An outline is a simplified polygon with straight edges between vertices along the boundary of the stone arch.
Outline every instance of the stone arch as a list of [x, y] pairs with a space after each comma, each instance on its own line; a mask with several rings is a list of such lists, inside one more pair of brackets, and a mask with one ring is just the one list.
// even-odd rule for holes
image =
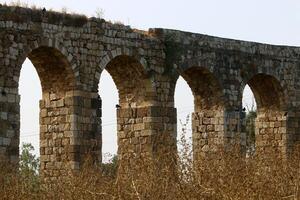
[[147, 73], [149, 68], [148, 69], [148, 64], [146, 60], [142, 57], [138, 55], [134, 54], [133, 50], [130, 48], [124, 47], [120, 47], [116, 49], [111, 51], [106, 52], [102, 57], [100, 61], [99, 65], [96, 69], [94, 79], [94, 90], [97, 91], [98, 85], [102, 71], [107, 68], [108, 64], [112, 61], [117, 57], [121, 56], [125, 57], [129, 57], [133, 59], [141, 66], [143, 66], [139, 69], [143, 69], [144, 73]]
[[[154, 88], [149, 75], [146, 68], [144, 58], [136, 59], [134, 56], [125, 55], [118, 54], [122, 52], [117, 50], [110, 53], [111, 56], [107, 56], [103, 59], [106, 60], [110, 57], [109, 62], [105, 61], [100, 63], [100, 70], [107, 70], [112, 77], [117, 88], [119, 93], [119, 100], [120, 106], [124, 107], [142, 107], [151, 104], [155, 93]], [[129, 50], [127, 51], [127, 54], [131, 54]], [[97, 76], [98, 80], [100, 79], [100, 75]], [[102, 65], [106, 63], [105, 67]]]
[[56, 93], [70, 91], [76, 89], [76, 84], [74, 75], [70, 69], [68, 61], [58, 50], [48, 47], [40, 47], [31, 51], [28, 57], [31, 61], [35, 67], [37, 71], [40, 78], [42, 87], [43, 93]]
[[242, 91], [247, 83], [251, 89], [252, 90], [257, 104], [258, 110], [282, 110], [286, 109], [286, 101], [287, 101], [286, 97], [285, 92], [281, 84], [276, 77], [267, 74], [261, 73], [257, 73], [259, 74], [254, 75], [250, 78], [247, 79], [243, 85], [242, 89]]
[[[21, 67], [27, 57], [31, 60], [32, 63], [35, 67], [40, 78], [43, 91], [49, 92], [49, 87], [45, 87], [50, 83], [55, 85], [55, 82], [62, 82], [67, 84], [59, 87], [65, 88], [65, 91], [78, 89], [79, 81], [79, 69], [73, 56], [67, 52], [66, 48], [62, 46], [61, 41], [54, 39], [45, 39], [31, 41], [23, 48], [25, 49], [17, 59], [17, 66], [19, 69], [15, 70], [14, 78], [18, 87], [18, 83]], [[57, 70], [57, 77], [52, 77], [54, 70]], [[55, 87], [58, 89], [59, 85], [57, 84]], [[68, 84], [65, 82], [70, 82]]]
[[[195, 91], [196, 89], [195, 82], [193, 85], [191, 79], [196, 80], [196, 76], [200, 75], [202, 77], [203, 83], [201, 84], [201, 80], [198, 80], [198, 84], [202, 85], [205, 84], [210, 86], [209, 91], [213, 93], [212, 86], [217, 92], [212, 96], [219, 97], [219, 102], [214, 102], [223, 107], [227, 107], [228, 103], [227, 99], [229, 95], [224, 91], [226, 87], [225, 88], [226, 83], [219, 74], [221, 73], [217, 65], [217, 60], [214, 55], [208, 60], [210, 61], [204, 59], [194, 58], [187, 59], [182, 62], [179, 62], [173, 65], [171, 76], [171, 92], [169, 101], [173, 101], [174, 92], [175, 86], [179, 76], [182, 76], [187, 82], [193, 91], [192, 85]], [[200, 91], [198, 91], [198, 99], [200, 96]], [[202, 96], [206, 96], [205, 95], [202, 90]], [[196, 106], [196, 102], [195, 103], [195, 109], [199, 109]], [[194, 76], [192, 79], [188, 77], [190, 76]], [[192, 71], [199, 71], [195, 73]], [[201, 107], [199, 103], [198, 106]]]
[[288, 101], [285, 89], [281, 82], [277, 79], [275, 75], [271, 75], [270, 73], [258, 73], [250, 75], [244, 78], [242, 86], [242, 92], [246, 84], [248, 84], [252, 91], [254, 95], [255, 100], [257, 104], [257, 116], [255, 122], [255, 138], [256, 154], [261, 155], [267, 155], [271, 154], [276, 155], [285, 155], [286, 153], [289, 140], [287, 136], [287, 118], [288, 114], [287, 109], [288, 105], [287, 104]]
[[[56, 172], [67, 170], [75, 169], [79, 160], [74, 143], [79, 144], [74, 137], [74, 132], [79, 130], [76, 116], [81, 110], [75, 108], [79, 103], [75, 101], [73, 93], [77, 90], [79, 85], [77, 81], [79, 77], [74, 73], [75, 65], [75, 61], [72, 56], [67, 54], [65, 48], [60, 46], [58, 42], [53, 42], [49, 39], [41, 42], [34, 41], [29, 43], [17, 60], [13, 76], [13, 83], [8, 86], [18, 90], [18, 86], [21, 67], [25, 59], [28, 57], [36, 69], [41, 82], [43, 96], [40, 102], [40, 139], [41, 175], [46, 178], [61, 176]], [[20, 124], [19, 118], [12, 122], [18, 124], [14, 131], [16, 133], [11, 143], [17, 151], [13, 151], [18, 156], [19, 132]], [[15, 101], [15, 106], [19, 108], [19, 103]], [[16, 114], [19, 115], [19, 109]]]
[[[123, 163], [128, 162], [135, 157], [145, 155], [152, 143], [150, 139], [148, 139], [154, 131], [151, 132], [151, 116], [152, 112], [151, 109], [156, 99], [155, 93], [155, 89], [151, 81], [150, 74], [147, 72], [145, 64], [141, 63], [141, 59], [132, 56], [129, 50], [124, 55], [120, 49], [108, 54], [100, 64], [99, 73], [101, 73], [104, 69], [110, 74], [117, 88], [119, 96], [119, 106], [116, 110], [117, 114], [117, 122], [118, 152], [118, 159]], [[99, 74], [94, 77], [100, 78], [100, 74]]]
[[192, 67], [187, 69], [182, 73], [182, 77], [186, 80], [192, 91], [194, 95], [195, 107], [195, 111], [205, 110], [218, 109], [218, 110], [223, 108], [224, 106], [224, 99], [223, 90], [219, 81], [216, 77], [211, 71], [206, 68], [202, 67]]
[[[270, 90], [273, 86], [274, 90], [275, 88], [279, 89], [278, 93], [280, 97], [279, 102], [280, 100], [280, 106], [284, 107], [286, 107], [281, 109], [287, 109], [288, 100], [288, 96], [287, 85], [286, 81], [281, 79], [280, 72], [280, 66], [275, 64], [274, 65], [274, 66], [269, 63], [268, 60], [264, 61], [258, 60], [260, 61], [253, 61], [250, 63], [261, 63], [259, 64], [248, 64], [243, 66], [240, 71], [240, 83], [241, 85], [240, 90], [238, 96], [238, 100], [242, 99], [243, 92], [246, 85], [252, 80], [254, 83], [259, 81], [261, 84], [265, 85], [269, 85]], [[261, 77], [261, 79], [265, 79], [267, 80], [255, 81], [253, 80], [257, 78]], [[257, 84], [256, 88], [262, 90], [262, 87], [261, 87]], [[249, 85], [254, 94], [254, 92], [255, 88], [253, 88]], [[259, 97], [254, 96], [256, 101], [257, 101]], [[270, 83], [274, 83], [272, 84], [270, 86]]]
[[[136, 61], [140, 61], [139, 62], [145, 71], [147, 71], [148, 65], [147, 67], [147, 62], [144, 58], [139, 56], [140, 55], [134, 55], [133, 50], [129, 48], [123, 47], [121, 47], [114, 50], [110, 51], [103, 56], [99, 65], [102, 70], [106, 68], [106, 67], [110, 61], [119, 56], [127, 56], [132, 57], [136, 59]], [[101, 76], [96, 74], [96, 77], [100, 77]], [[100, 72], [101, 74], [101, 71]]]
[[217, 152], [219, 148], [223, 141], [224, 135], [224, 113], [225, 107], [223, 89], [218, 79], [211, 70], [205, 67], [191, 66], [193, 67], [182, 68], [186, 70], [180, 70], [179, 73], [186, 81], [191, 89], [194, 97], [194, 105], [195, 109], [192, 115], [192, 129], [193, 155], [196, 166], [198, 161], [204, 157], [210, 156]]

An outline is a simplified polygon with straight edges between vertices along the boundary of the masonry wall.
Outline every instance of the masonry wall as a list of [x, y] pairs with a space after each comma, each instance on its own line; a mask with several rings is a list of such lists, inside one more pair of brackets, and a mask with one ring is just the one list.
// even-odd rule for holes
[[193, 150], [196, 159], [219, 153], [224, 150], [229, 150], [236, 146], [244, 148], [245, 143], [243, 130], [242, 95], [245, 85], [249, 84], [255, 94], [258, 105], [258, 116], [256, 120], [256, 137], [257, 154], [265, 154], [271, 150], [284, 155], [293, 150], [294, 146], [299, 143], [299, 84], [299, 58], [300, 48], [268, 45], [220, 38], [198, 34], [166, 29], [151, 29], [147, 31], [139, 31], [123, 25], [112, 24], [99, 19], [82, 16], [22, 8], [0, 6], [0, 160], [9, 160], [16, 165], [18, 161], [20, 126], [20, 114], [18, 84], [21, 67], [26, 57], [32, 61], [39, 75], [43, 91], [43, 98], [40, 102], [40, 132], [41, 172], [45, 178], [54, 179], [61, 173], [66, 174], [70, 171], [79, 169], [87, 158], [91, 158], [94, 163], [101, 163], [101, 98], [98, 94], [98, 84], [103, 70], [107, 70], [111, 75], [118, 89], [120, 101], [117, 112], [119, 160], [128, 166], [142, 157], [161, 158], [163, 154], [176, 155], [176, 108], [174, 108], [174, 92], [177, 79], [180, 75], [187, 81], [194, 95], [195, 109], [192, 119], [193, 129]]
[[[245, 149], [245, 135], [243, 127], [244, 120], [243, 115], [242, 98], [243, 90], [246, 84], [249, 84], [255, 96], [256, 101], [258, 105], [258, 115], [256, 126], [256, 145], [259, 149], [255, 155], [265, 155], [269, 152], [276, 152], [276, 154], [284, 155], [288, 152], [293, 152], [294, 146], [298, 143], [295, 138], [298, 134], [298, 122], [295, 118], [295, 112], [298, 108], [297, 94], [294, 89], [298, 88], [296, 79], [299, 73], [297, 71], [299, 53], [299, 49], [295, 47], [274, 46], [234, 40], [229, 40], [191, 33], [185, 33], [173, 30], [155, 29], [153, 32], [165, 41], [167, 55], [166, 60], [169, 67], [173, 68], [173, 81], [175, 82], [180, 74], [189, 84], [194, 94], [196, 111], [197, 109], [197, 100], [202, 98], [202, 102], [208, 101], [212, 103], [215, 102], [213, 98], [219, 95], [210, 92], [210, 87], [215, 86], [212, 83], [206, 86], [211, 73], [221, 87], [221, 95], [216, 99], [220, 99], [224, 102], [223, 106], [224, 114], [223, 118], [224, 124], [223, 131], [219, 134], [223, 139], [220, 146], [220, 140], [215, 140], [212, 146], [218, 146], [222, 148], [228, 149], [228, 147], [239, 146], [242, 151]], [[199, 134], [208, 137], [213, 124], [202, 125], [195, 115], [194, 118], [193, 132], [194, 138], [200, 138]], [[197, 89], [204, 85], [205, 91], [199, 94], [195, 93], [190, 80], [198, 80], [206, 80], [205, 82], [196, 86]], [[195, 68], [201, 69], [205, 68], [209, 73], [203, 76], [195, 75], [195, 71], [189, 74], [186, 73]], [[211, 109], [201, 109], [200, 116], [209, 115], [210, 112], [218, 113], [218, 107]], [[195, 145], [209, 143], [204, 139], [200, 140], [194, 141], [194, 147], [200, 154], [206, 154], [200, 150], [202, 148], [196, 148]], [[205, 151], [211, 150], [217, 148], [206, 148]], [[169, 101], [173, 102], [173, 96], [171, 96]]]

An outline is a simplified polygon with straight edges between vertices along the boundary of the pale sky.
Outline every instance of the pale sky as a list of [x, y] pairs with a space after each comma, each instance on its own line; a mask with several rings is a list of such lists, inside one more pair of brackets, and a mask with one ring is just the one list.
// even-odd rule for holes
[[[51, 0], [45, 1], [37, 0], [20, 1], [30, 5], [34, 4], [39, 7], [44, 7], [47, 9], [61, 10], [66, 7], [68, 12], [74, 12], [91, 16], [95, 16], [97, 8], [104, 10], [104, 18], [113, 21], [121, 21], [135, 28], [147, 30], [149, 28], [158, 27], [176, 29], [217, 36], [228, 38], [275, 44], [295, 46], [300, 46], [300, 1], [296, 0], [196, 0], [154, 0], [150, 1], [136, 0]], [[41, 90], [39, 80], [34, 68], [28, 60], [23, 65], [20, 80], [21, 108], [21, 142], [32, 142], [37, 149], [39, 144], [38, 129], [38, 118], [39, 112], [38, 101], [41, 97]], [[118, 96], [114, 83], [106, 71], [101, 75], [100, 86], [100, 92], [103, 102], [103, 153], [108, 152], [115, 154], [117, 148], [116, 133], [115, 105], [118, 101]], [[178, 110], [178, 118], [184, 120], [186, 115], [193, 111], [193, 98], [190, 90], [183, 79], [180, 78], [176, 86], [175, 103]], [[252, 99], [250, 89], [246, 87], [245, 104], [251, 105]], [[0, 0], [0, 3], [9, 3], [12, 1], [4, 1]]]

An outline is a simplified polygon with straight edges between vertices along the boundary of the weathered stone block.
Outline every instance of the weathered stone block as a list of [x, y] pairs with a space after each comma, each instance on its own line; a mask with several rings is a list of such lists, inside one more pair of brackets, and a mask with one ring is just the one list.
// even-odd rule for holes
[[[0, 65], [3, 69], [0, 79], [0, 148], [7, 157], [16, 157], [18, 152], [10, 153], [7, 149], [17, 145], [20, 126], [18, 84], [21, 65], [17, 58], [30, 57], [39, 73], [43, 90], [43, 99], [40, 104], [41, 155], [48, 154], [46, 158], [42, 156], [41, 169], [50, 176], [58, 176], [60, 169], [79, 169], [79, 160], [84, 160], [84, 152], [95, 152], [95, 159], [99, 159], [101, 143], [101, 100], [98, 94], [98, 84], [103, 68], [110, 72], [118, 88], [121, 107], [117, 109], [120, 159], [135, 153], [143, 155], [153, 156], [152, 151], [157, 148], [171, 149], [168, 141], [164, 137], [174, 138], [176, 134], [176, 110], [174, 106], [174, 92], [177, 78], [180, 74], [188, 82], [195, 99], [195, 112], [192, 116], [194, 154], [207, 155], [219, 147], [233, 144], [235, 139], [240, 137], [244, 123], [241, 111], [241, 91], [247, 82], [258, 95], [258, 115], [255, 126], [257, 142], [264, 149], [270, 146], [282, 150], [289, 140], [290, 146], [299, 139], [297, 135], [300, 113], [296, 110], [300, 105], [299, 89], [292, 72], [298, 72], [299, 49], [295, 47], [278, 47], [270, 45], [224, 39], [172, 30], [154, 29], [142, 33], [123, 26], [114, 26], [107, 22], [85, 21], [86, 25], [74, 23], [71, 18], [67, 23], [61, 16], [55, 23], [46, 18], [34, 20], [40, 11], [25, 10], [31, 15], [21, 24], [15, 20], [20, 13], [19, 9], [8, 9], [0, 13], [7, 21], [0, 22], [2, 36], [11, 41], [0, 45]], [[169, 46], [176, 45], [176, 54]], [[32, 50], [30, 55], [25, 55], [28, 49]], [[155, 142], [163, 144], [154, 148]], [[288, 99], [281, 96], [288, 94]]]

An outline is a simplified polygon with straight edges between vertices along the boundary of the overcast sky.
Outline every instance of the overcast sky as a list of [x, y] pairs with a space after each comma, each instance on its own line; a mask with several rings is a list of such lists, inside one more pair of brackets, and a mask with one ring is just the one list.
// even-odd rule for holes
[[[150, 1], [136, 0], [51, 0], [44, 1], [37, 0], [22, 1], [30, 6], [34, 4], [39, 7], [51, 8], [59, 11], [66, 8], [70, 12], [74, 12], [91, 16], [96, 15], [96, 10], [103, 9], [105, 19], [113, 21], [120, 21], [135, 28], [147, 30], [148, 28], [159, 27], [177, 29], [216, 36], [266, 43], [295, 46], [300, 46], [300, 0], [202, 0], [154, 0]], [[39, 142], [38, 133], [38, 101], [41, 97], [41, 91], [39, 79], [32, 64], [27, 60], [23, 65], [20, 79], [21, 109], [21, 142], [32, 142], [36, 148]], [[118, 102], [118, 93], [111, 78], [106, 72], [101, 76], [100, 85], [100, 94], [103, 100], [103, 152], [108, 152], [115, 154], [117, 149], [116, 134], [115, 104]], [[176, 88], [175, 101], [178, 112], [178, 118], [184, 120], [185, 116], [193, 111], [193, 98], [190, 90], [183, 79], [179, 79]], [[245, 97], [248, 106], [253, 102], [248, 87]], [[9, 3], [12, 1], [4, 1], [0, 0], [1, 4], [5, 2]]]

